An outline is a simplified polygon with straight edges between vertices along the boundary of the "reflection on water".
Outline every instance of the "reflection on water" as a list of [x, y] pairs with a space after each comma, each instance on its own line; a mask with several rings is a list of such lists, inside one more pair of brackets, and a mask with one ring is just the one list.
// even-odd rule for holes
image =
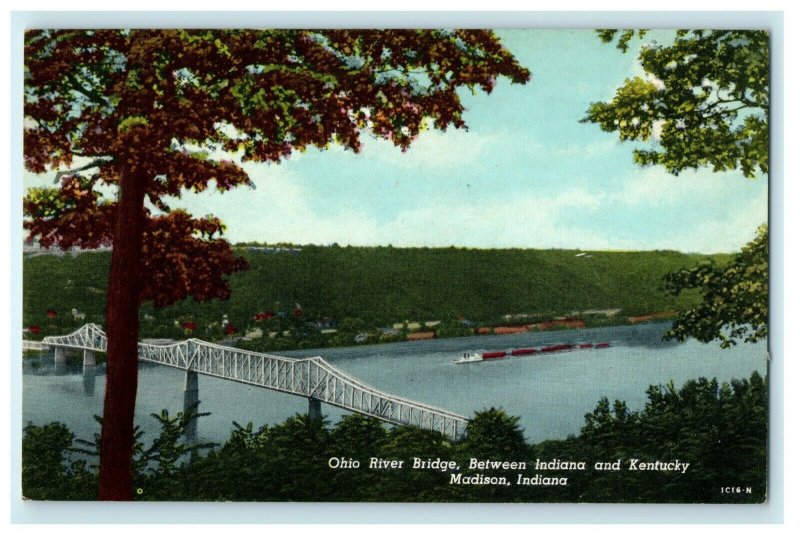
[[82, 375], [83, 373], [83, 378], [84, 394], [88, 397], [94, 397], [95, 393], [96, 385], [96, 379], [98, 371], [96, 366], [83, 366]]
[[[384, 391], [468, 415], [493, 406], [520, 417], [528, 439], [536, 442], [579, 433], [585, 413], [592, 411], [601, 397], [626, 400], [633, 410], [644, 406], [646, 386], [674, 381], [677, 385], [700, 376], [715, 377], [723, 381], [750, 376], [753, 371], [766, 374], [766, 343], [743, 344], [727, 350], [694, 341], [680, 343], [660, 341], [668, 323], [635, 326], [439, 340], [282, 353], [291, 356], [320, 355], [351, 375]], [[102, 413], [106, 366], [54, 366], [52, 353], [25, 361], [23, 379], [23, 421], [41, 424], [56, 420], [66, 423], [79, 438], [89, 438], [98, 430], [93, 415]], [[233, 423], [274, 424], [308, 408], [306, 399], [215, 378], [199, 376], [198, 385], [201, 412], [212, 412], [198, 423], [197, 439], [222, 443], [230, 434]], [[156, 421], [148, 415], [167, 409], [172, 415], [183, 409], [185, 375], [181, 370], [140, 362], [136, 421], [150, 439], [157, 431]], [[601, 342], [611, 342], [609, 349], [591, 349], [461, 365], [451, 363], [466, 351], [503, 349], [564, 343]], [[323, 404], [323, 413], [334, 422], [347, 412]]]

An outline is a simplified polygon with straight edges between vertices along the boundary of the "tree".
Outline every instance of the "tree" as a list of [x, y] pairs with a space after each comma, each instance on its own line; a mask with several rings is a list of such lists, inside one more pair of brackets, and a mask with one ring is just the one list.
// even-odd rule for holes
[[[623, 401], [602, 398], [593, 412], [585, 415], [585, 424], [579, 436], [535, 445], [536, 454], [546, 459], [554, 457], [588, 461], [590, 465], [597, 461], [608, 462], [621, 461], [622, 470], [592, 470], [564, 473], [569, 476], [569, 483], [554, 496], [548, 491], [547, 501], [683, 503], [725, 503], [731, 500], [762, 504], [766, 496], [767, 482], [768, 406], [767, 402], [768, 386], [765, 379], [754, 371], [748, 379], [736, 379], [721, 384], [714, 378], [700, 378], [687, 381], [680, 388], [671, 381], [664, 385], [651, 385], [647, 390], [644, 406], [638, 410], [630, 410]], [[679, 452], [680, 461], [690, 463], [686, 471], [644, 472], [626, 469], [631, 460], [638, 459], [646, 462], [673, 458]], [[747, 496], [726, 496], [719, 492], [719, 481], [738, 481], [752, 489]]]
[[330, 499], [345, 501], [363, 501], [379, 499], [376, 491], [381, 487], [384, 471], [367, 469], [371, 457], [383, 457], [388, 440], [388, 434], [384, 423], [380, 420], [355, 413], [344, 417], [335, 425], [330, 434], [329, 446], [326, 453], [327, 457], [350, 458], [361, 460], [364, 471], [345, 469], [332, 471], [328, 479], [335, 492], [330, 494]]
[[[676, 175], [685, 170], [709, 167], [715, 172], [737, 170], [750, 179], [769, 172], [769, 34], [764, 31], [743, 30], [677, 31], [672, 45], [648, 45], [640, 50], [639, 61], [646, 75], [626, 80], [617, 90], [612, 101], [591, 103], [583, 122], [594, 122], [607, 132], [617, 132], [621, 140], [651, 142], [651, 147], [634, 149], [634, 161], [641, 165], [660, 165]], [[738, 338], [752, 343], [767, 337], [768, 261], [768, 232], [765, 224], [753, 242], [745, 246], [730, 265], [718, 268], [707, 262], [695, 268], [668, 275], [665, 279], [667, 291], [675, 295], [687, 290], [700, 289], [704, 302], [680, 316], [667, 336], [681, 340], [691, 335], [704, 342], [719, 339], [723, 348], [733, 345]], [[603, 42], [617, 41], [617, 47], [626, 52], [634, 36], [642, 37], [645, 31], [599, 30]]]
[[[651, 45], [643, 47], [638, 56], [646, 77], [629, 78], [618, 88], [611, 102], [596, 102], [591, 105], [583, 121], [597, 123], [605, 132], [617, 132], [621, 140], [658, 142], [655, 147], [634, 149], [634, 160], [641, 165], [661, 165], [675, 175], [689, 168], [710, 167], [715, 171], [740, 170], [747, 178], [755, 177], [757, 172], [768, 173], [769, 141], [768, 121], [769, 101], [769, 35], [763, 31], [678, 31], [672, 46]], [[626, 51], [632, 35], [629, 30], [620, 36], [617, 46]], [[609, 43], [618, 32], [604, 29], [600, 34], [602, 40]]]
[[221, 237], [225, 226], [215, 217], [196, 218], [181, 210], [170, 210], [168, 199], [214, 186], [220, 191], [252, 183], [238, 162], [213, 156], [215, 150], [238, 152], [242, 161], [278, 162], [310, 146], [324, 148], [335, 142], [358, 153], [365, 130], [406, 150], [423, 128], [465, 127], [458, 89], [463, 87], [491, 92], [499, 76], [524, 84], [530, 76], [490, 31], [329, 31], [33, 30], [25, 36], [24, 162], [30, 172], [57, 170], [58, 187], [31, 190], [25, 199], [26, 229], [45, 246], [93, 248], [113, 244], [106, 308], [108, 360], [99, 488], [100, 499], [131, 500], [131, 463], [137, 372], [138, 307], [144, 300], [163, 306], [190, 296], [199, 301], [229, 296], [225, 277], [247, 266]]
[[[524, 433], [519, 424], [520, 417], [507, 415], [502, 409], [492, 408], [477, 411], [468, 422], [464, 438], [458, 444], [458, 451], [465, 474], [473, 474], [477, 471], [468, 469], [470, 458], [484, 459], [501, 459], [509, 461], [526, 461], [530, 459], [531, 448], [525, 442]], [[468, 487], [463, 490], [471, 499], [479, 501], [519, 501], [519, 489], [503, 486], [492, 486], [486, 488]], [[481, 474], [500, 477], [509, 475], [508, 471], [488, 469], [490, 470], [478, 470]]]
[[528, 451], [523, 432], [519, 424], [520, 417], [507, 415], [503, 410], [492, 407], [487, 410], [478, 411], [467, 423], [465, 436], [460, 445], [470, 456], [478, 458], [502, 458], [510, 461], [525, 460]]
[[746, 342], [754, 342], [766, 338], [768, 331], [768, 255], [769, 242], [767, 225], [758, 228], [757, 237], [745, 246], [728, 265], [719, 267], [710, 261], [706, 261], [691, 269], [684, 269], [665, 276], [665, 287], [668, 292], [676, 295], [686, 290], [696, 289], [701, 292], [702, 302], [696, 307], [680, 314], [666, 337], [681, 340], [691, 336], [703, 342], [719, 340], [723, 349], [736, 344], [736, 340], [742, 339]]
[[54, 422], [41, 426], [36, 426], [29, 422], [23, 430], [21, 479], [23, 496], [28, 499], [39, 500], [88, 500], [92, 498], [93, 487], [96, 487], [96, 475], [87, 464], [85, 460], [72, 460], [69, 454], [74, 451], [75, 436], [63, 423]]

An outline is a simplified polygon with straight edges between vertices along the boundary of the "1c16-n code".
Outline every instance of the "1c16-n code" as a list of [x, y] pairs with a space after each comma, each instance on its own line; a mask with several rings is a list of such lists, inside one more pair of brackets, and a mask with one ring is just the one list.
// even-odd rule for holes
[[723, 486], [719, 488], [721, 494], [752, 494], [752, 488], [748, 486], [747, 487], [731, 486]]

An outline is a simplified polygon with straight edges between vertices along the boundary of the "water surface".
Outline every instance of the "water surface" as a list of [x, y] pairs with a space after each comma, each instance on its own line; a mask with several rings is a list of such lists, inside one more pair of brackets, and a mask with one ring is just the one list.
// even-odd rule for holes
[[[632, 410], [644, 407], [647, 386], [672, 381], [679, 386], [689, 379], [717, 377], [720, 382], [749, 377], [754, 370], [765, 376], [767, 363], [766, 343], [743, 344], [724, 350], [713, 344], [663, 342], [660, 337], [670, 324], [654, 324], [539, 333], [449, 339], [280, 353], [295, 357], [321, 355], [342, 370], [383, 391], [471, 416], [475, 411], [495, 406], [519, 417], [527, 438], [532, 442], [562, 438], [580, 431], [586, 413], [592, 411], [601, 397], [625, 400]], [[42, 423], [62, 421], [80, 438], [90, 438], [100, 430], [92, 416], [101, 414], [105, 381], [105, 367], [54, 367], [52, 353], [25, 360], [23, 376], [23, 422]], [[306, 399], [203, 375], [199, 376], [200, 410], [212, 414], [199, 420], [198, 439], [223, 442], [231, 433], [233, 423], [275, 424], [296, 413], [307, 411]], [[158, 424], [149, 415], [167, 408], [172, 415], [182, 410], [184, 373], [177, 369], [140, 362], [136, 420], [151, 440]], [[467, 351], [540, 346], [564, 342], [611, 342], [611, 348], [580, 350], [479, 363], [456, 365], [451, 362]], [[323, 404], [323, 413], [335, 423], [346, 411]]]

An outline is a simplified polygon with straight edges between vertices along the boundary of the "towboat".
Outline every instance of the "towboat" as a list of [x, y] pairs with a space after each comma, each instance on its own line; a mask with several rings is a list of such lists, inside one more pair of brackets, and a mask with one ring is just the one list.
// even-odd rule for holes
[[505, 351], [481, 351], [483, 350], [470, 353], [466, 353], [459, 359], [452, 361], [457, 364], [475, 362], [479, 362], [489, 360], [495, 360], [503, 358], [510, 354]]
[[482, 352], [474, 352], [472, 353], [466, 353], [459, 359], [453, 361], [453, 363], [458, 364], [468, 363], [475, 362], [480, 362], [484, 360]]

